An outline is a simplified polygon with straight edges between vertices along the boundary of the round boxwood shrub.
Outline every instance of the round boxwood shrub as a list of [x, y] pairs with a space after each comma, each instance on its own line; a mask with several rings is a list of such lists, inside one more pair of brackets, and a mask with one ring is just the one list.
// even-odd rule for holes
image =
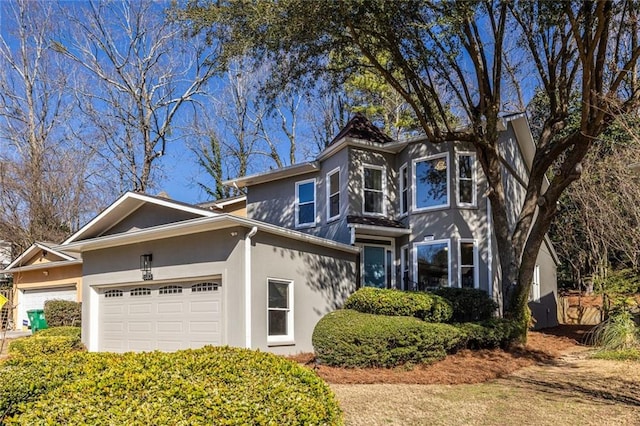
[[464, 346], [470, 349], [496, 348], [498, 347], [507, 348], [519, 335], [519, 329], [518, 325], [515, 321], [501, 318], [492, 318], [487, 320], [475, 323], [464, 323], [455, 325], [464, 333]]
[[347, 299], [344, 306], [345, 309], [349, 309], [364, 313], [393, 316], [412, 316], [423, 320], [424, 321], [436, 323], [447, 322], [451, 317], [453, 310], [450, 303], [440, 296], [428, 293], [418, 292], [410, 292], [392, 289], [381, 289], [365, 287], [358, 290]]
[[28, 425], [39, 424], [163, 424], [179, 425], [294, 424], [342, 425], [342, 416], [334, 395], [326, 384], [312, 371], [279, 356], [242, 349], [223, 347], [206, 347], [201, 349], [164, 353], [159, 352], [116, 354], [79, 352], [21, 360], [10, 360], [0, 367], [0, 414], [7, 412], [5, 418], [0, 418], [0, 423]]
[[46, 301], [44, 305], [44, 312], [45, 318], [49, 327], [72, 326], [81, 326], [81, 303], [71, 301], [54, 299]]
[[325, 365], [351, 367], [390, 367], [407, 363], [421, 363], [430, 362], [444, 358], [447, 352], [459, 346], [464, 334], [453, 325], [428, 323], [413, 317], [397, 317], [362, 313], [352, 310], [344, 309], [327, 314], [319, 321], [314, 330], [312, 340], [318, 360]]
[[434, 294], [440, 296], [448, 301], [453, 309], [452, 315], [449, 320], [456, 323], [484, 321], [493, 318], [498, 307], [497, 303], [490, 297], [486, 291], [478, 289], [462, 288], [443, 287], [431, 291]]

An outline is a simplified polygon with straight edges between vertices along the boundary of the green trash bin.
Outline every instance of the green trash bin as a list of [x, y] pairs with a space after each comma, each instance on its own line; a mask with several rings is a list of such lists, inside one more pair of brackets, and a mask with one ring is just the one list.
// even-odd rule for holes
[[32, 332], [34, 333], [38, 331], [43, 329], [47, 329], [48, 327], [44, 314], [44, 309], [36, 309], [27, 311], [27, 313], [29, 320]]

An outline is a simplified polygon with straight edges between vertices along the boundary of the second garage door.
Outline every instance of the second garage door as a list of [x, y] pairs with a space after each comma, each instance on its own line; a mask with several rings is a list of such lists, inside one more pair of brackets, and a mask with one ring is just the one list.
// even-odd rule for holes
[[100, 290], [99, 323], [99, 350], [112, 352], [145, 351], [157, 350], [168, 351], [222, 344], [222, 288], [219, 281], [206, 281], [191, 283], [180, 283], [157, 285], [141, 285]]

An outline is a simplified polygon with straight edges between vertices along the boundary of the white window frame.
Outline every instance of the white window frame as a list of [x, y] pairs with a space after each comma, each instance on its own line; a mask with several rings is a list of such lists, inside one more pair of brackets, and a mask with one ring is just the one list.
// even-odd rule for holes
[[539, 302], [541, 297], [540, 278], [540, 265], [536, 263], [534, 270], [532, 282], [531, 301], [535, 302]]
[[[456, 152], [456, 203], [458, 207], [477, 207], [477, 170], [476, 153], [467, 151]], [[460, 157], [465, 156], [471, 157], [471, 169], [472, 177], [471, 175], [472, 187], [472, 202], [470, 203], [461, 202], [460, 199], [461, 190], [460, 181], [461, 180], [459, 167], [460, 163]]]
[[[406, 162], [399, 168], [399, 183], [400, 195], [399, 199], [400, 203], [399, 208], [400, 214], [400, 218], [408, 215], [409, 210], [410, 206], [408, 198], [408, 189], [410, 178], [408, 171], [408, 166]], [[403, 211], [403, 198], [406, 198], [406, 209], [407, 210]], [[404, 175], [406, 175], [406, 186], [404, 180]]]
[[[361, 287], [365, 287], [364, 254], [364, 250], [365, 246], [370, 247], [378, 247], [385, 248], [385, 253], [384, 257], [385, 261], [385, 276], [389, 270], [389, 276], [385, 277], [390, 284], [390, 288], [396, 288], [396, 280], [394, 268], [395, 260], [395, 242], [393, 238], [379, 237], [375, 238], [380, 241], [380, 243], [370, 242], [363, 243], [359, 242], [355, 244], [361, 249], [360, 275], [361, 279], [360, 284]], [[391, 264], [389, 264], [387, 255], [390, 251], [391, 255]], [[383, 241], [387, 241], [391, 244], [384, 244]]]
[[[474, 288], [479, 289], [479, 260], [478, 243], [476, 239], [460, 239], [458, 242], [458, 287], [462, 288], [462, 267], [474, 267]], [[473, 243], [473, 260], [474, 264], [470, 265], [462, 264], [462, 257], [461, 253], [462, 249], [461, 247], [463, 243]]]
[[[316, 214], [317, 216], [317, 191], [316, 178], [295, 182], [295, 227], [298, 228], [314, 227], [317, 222]], [[313, 222], [299, 223], [299, 210], [300, 206], [299, 195], [299, 186], [309, 183], [313, 183], [313, 208]], [[304, 204], [308, 204], [311, 202], [306, 202]]]
[[420, 246], [441, 244], [445, 243], [447, 244], [448, 260], [448, 282], [447, 286], [450, 287], [452, 286], [452, 278], [451, 245], [451, 239], [441, 239], [439, 240], [433, 240], [414, 243], [412, 249], [413, 270], [413, 274], [414, 280], [418, 286], [418, 259], [417, 261], [418, 253], [418, 249]]
[[[267, 343], [271, 345], [275, 345], [294, 344], [294, 338], [294, 280], [269, 277], [267, 278], [266, 299], [266, 325]], [[287, 335], [277, 335], [273, 336], [269, 335], [269, 313], [273, 308], [269, 308], [269, 286], [270, 282], [286, 283], [288, 286], [288, 297], [289, 305], [287, 315]]]
[[[326, 206], [327, 222], [332, 221], [338, 219], [341, 215], [341, 192], [340, 171], [340, 167], [337, 167], [326, 174]], [[338, 211], [337, 215], [331, 216], [331, 205], [330, 200], [333, 195], [338, 195]], [[338, 191], [331, 194], [331, 177], [336, 174], [338, 175]]]
[[[450, 199], [450, 182], [451, 180], [450, 175], [451, 169], [450, 171], [449, 153], [445, 152], [412, 160], [412, 183], [411, 187], [412, 191], [412, 201], [411, 206], [412, 212], [420, 212], [443, 209], [449, 208], [451, 204]], [[435, 206], [418, 208], [416, 203], [417, 199], [418, 181], [417, 183], [416, 172], [417, 164], [421, 162], [433, 160], [439, 158], [445, 158], [446, 164], [446, 184], [447, 182], [446, 196], [447, 200], [445, 204]]]
[[[367, 164], [363, 164], [361, 172], [362, 186], [362, 192], [361, 196], [362, 202], [362, 214], [369, 216], [386, 216], [386, 204], [385, 200], [386, 188], [386, 167], [382, 166]], [[369, 212], [365, 211], [365, 193], [367, 190], [365, 187], [365, 169], [375, 169], [381, 171], [381, 176], [382, 182], [381, 181], [382, 208], [382, 213], [374, 212]]]
[[[411, 255], [410, 246], [407, 244], [400, 247], [400, 290], [409, 290], [410, 288], [409, 281], [411, 281]], [[405, 276], [405, 264], [406, 266], [407, 277], [408, 282], [404, 282]]]

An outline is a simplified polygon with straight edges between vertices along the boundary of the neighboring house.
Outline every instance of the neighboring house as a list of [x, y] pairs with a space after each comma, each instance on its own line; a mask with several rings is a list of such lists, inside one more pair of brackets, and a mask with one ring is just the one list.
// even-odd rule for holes
[[34, 309], [43, 309], [45, 301], [54, 299], [76, 301], [82, 301], [82, 260], [77, 254], [61, 250], [50, 243], [36, 242], [7, 266], [3, 272], [13, 274], [13, 304], [17, 306], [14, 312], [14, 329], [26, 329], [29, 325], [27, 311]]
[[355, 290], [357, 248], [304, 233], [225, 213], [217, 213], [208, 207], [195, 206], [135, 193], [127, 193], [59, 246], [68, 252], [81, 253], [83, 258], [83, 304], [82, 339], [89, 350], [122, 352], [159, 349], [169, 351], [212, 344], [245, 347], [286, 354], [312, 350], [311, 337], [314, 326], [323, 315], [340, 307], [345, 298]]
[[[482, 289], [501, 302], [500, 270], [489, 202], [486, 194], [488, 186], [471, 144], [459, 143], [428, 144], [424, 138], [394, 141], [360, 115], [356, 115], [314, 161], [264, 173], [230, 180], [225, 184], [247, 189], [247, 217], [361, 248], [359, 285], [410, 290], [421, 290], [431, 287], [446, 286]], [[522, 202], [535, 147], [526, 117], [520, 114], [505, 118], [501, 144], [505, 187], [513, 209], [509, 218], [513, 225]], [[537, 259], [530, 305], [538, 327], [556, 326], [556, 268], [558, 261], [550, 241], [547, 237]]]

